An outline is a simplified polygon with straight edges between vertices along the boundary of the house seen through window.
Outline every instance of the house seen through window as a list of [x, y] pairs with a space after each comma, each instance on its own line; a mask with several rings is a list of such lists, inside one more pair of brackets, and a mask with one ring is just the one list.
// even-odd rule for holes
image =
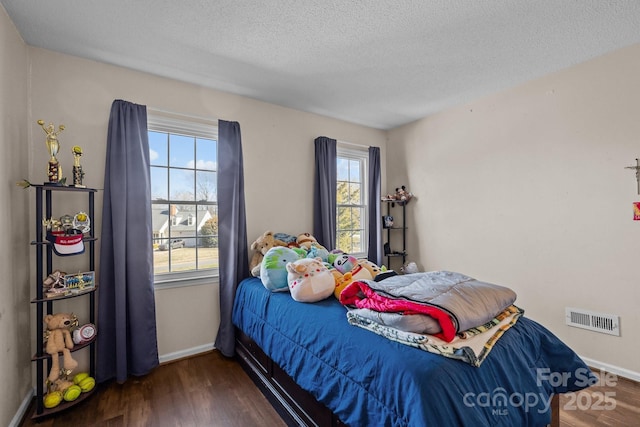
[[152, 210], [154, 274], [157, 278], [170, 277], [172, 273], [191, 276], [213, 275], [218, 267], [217, 151], [217, 128], [211, 124], [193, 123], [148, 115], [148, 131], [150, 154], [151, 198]]
[[367, 214], [366, 185], [368, 154], [366, 151], [349, 149], [338, 146], [337, 153], [337, 219], [336, 224], [337, 228], [336, 245], [338, 249], [359, 257], [366, 257], [367, 245]]

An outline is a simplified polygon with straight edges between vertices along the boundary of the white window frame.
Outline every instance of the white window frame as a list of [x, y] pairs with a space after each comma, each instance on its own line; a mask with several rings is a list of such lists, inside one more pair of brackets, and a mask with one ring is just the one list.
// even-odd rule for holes
[[[147, 109], [147, 130], [155, 132], [164, 132], [172, 134], [186, 135], [191, 137], [211, 139], [218, 141], [218, 126], [216, 121], [199, 118], [156, 111], [151, 111]], [[219, 273], [218, 269], [209, 269], [205, 270], [196, 270], [154, 274], [154, 285], [155, 289], [162, 289], [187, 286], [194, 286], [215, 283], [219, 283]]]
[[[336, 150], [337, 158], [341, 158], [360, 161], [361, 167], [361, 183], [362, 187], [361, 191], [363, 205], [357, 205], [363, 207], [363, 229], [361, 237], [361, 245], [364, 251], [350, 254], [358, 258], [366, 258], [368, 255], [368, 238], [369, 216], [368, 185], [368, 173], [369, 163], [368, 149], [364, 147], [356, 149], [357, 145], [342, 141], [337, 141]], [[338, 237], [339, 233], [337, 216], [340, 205], [336, 205], [336, 242], [338, 242]]]

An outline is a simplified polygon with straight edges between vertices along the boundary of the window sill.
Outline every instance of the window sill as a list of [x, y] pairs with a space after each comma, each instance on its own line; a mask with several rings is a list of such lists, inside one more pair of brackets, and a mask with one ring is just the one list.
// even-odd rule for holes
[[205, 274], [194, 275], [193, 273], [177, 273], [158, 276], [154, 276], [154, 289], [159, 290], [182, 287], [207, 285], [220, 283], [219, 282], [218, 270]]

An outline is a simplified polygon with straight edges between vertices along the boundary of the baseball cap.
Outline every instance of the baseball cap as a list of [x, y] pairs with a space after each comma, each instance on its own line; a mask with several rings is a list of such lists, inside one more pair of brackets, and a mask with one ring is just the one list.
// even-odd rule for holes
[[53, 245], [53, 249], [56, 254], [60, 256], [69, 256], [84, 253], [85, 247], [83, 241], [83, 234], [81, 230], [75, 229], [71, 229], [66, 231], [66, 235], [64, 231], [51, 231], [47, 233], [47, 238]]

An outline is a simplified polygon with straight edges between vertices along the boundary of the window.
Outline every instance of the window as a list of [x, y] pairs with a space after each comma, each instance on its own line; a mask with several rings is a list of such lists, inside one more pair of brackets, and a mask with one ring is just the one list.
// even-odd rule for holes
[[359, 257], [366, 257], [368, 244], [367, 239], [367, 212], [366, 183], [368, 155], [367, 151], [346, 148], [338, 144], [337, 151], [337, 227], [336, 245], [338, 249]]
[[153, 236], [155, 282], [159, 283], [217, 275], [218, 264], [217, 160], [217, 125], [193, 120], [193, 122], [160, 115], [148, 114], [148, 131], [150, 155], [151, 196]]

